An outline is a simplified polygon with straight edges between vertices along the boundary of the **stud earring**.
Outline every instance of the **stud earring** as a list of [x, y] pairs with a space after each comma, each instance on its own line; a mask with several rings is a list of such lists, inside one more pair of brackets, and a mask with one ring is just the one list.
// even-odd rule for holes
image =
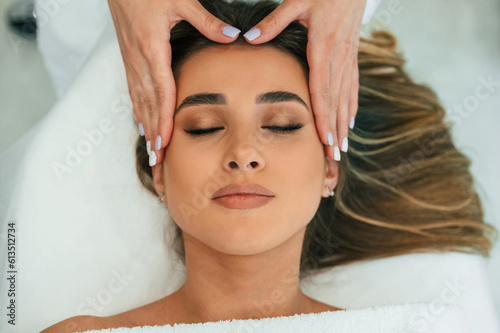
[[159, 201], [162, 202], [163, 202], [163, 199], [164, 193], [161, 193], [159, 196]]
[[326, 186], [327, 192], [329, 196], [334, 196], [334, 191], [331, 189], [330, 188], [327, 184]]

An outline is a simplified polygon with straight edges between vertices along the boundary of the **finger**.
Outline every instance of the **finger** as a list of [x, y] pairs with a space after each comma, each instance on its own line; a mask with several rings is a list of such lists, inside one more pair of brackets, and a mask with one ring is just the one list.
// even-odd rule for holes
[[165, 150], [165, 147], [167, 147], [171, 140], [174, 122], [174, 116], [176, 101], [176, 90], [175, 83], [172, 73], [169, 79], [165, 80], [167, 88], [170, 92], [170, 95], [165, 96], [171, 96], [162, 100], [160, 104], [160, 108], [158, 126], [158, 134], [161, 140], [157, 143], [159, 147], [155, 147], [158, 151], [157, 155], [158, 163], [162, 163]]
[[147, 140], [154, 140], [154, 135], [156, 134], [157, 120], [154, 116], [157, 112], [157, 101], [154, 80], [152, 76], [152, 61], [147, 59], [147, 58], [156, 53], [160, 53], [161, 51], [153, 41], [146, 44], [141, 44], [145, 42], [141, 42], [139, 47], [143, 52], [130, 55], [130, 62], [134, 65], [133, 68], [136, 78], [141, 96], [141, 113], [143, 118], [147, 124], [144, 123]]
[[333, 58], [331, 58], [328, 73], [329, 71], [329, 91], [327, 99], [328, 101], [328, 120], [329, 130], [332, 134], [333, 138], [333, 144], [330, 150], [331, 155], [333, 160], [339, 161], [341, 157], [340, 156], [340, 144], [338, 138], [338, 134], [337, 117], [339, 97], [340, 87], [338, 87], [338, 76], [341, 76], [342, 74], [338, 72], [338, 66], [335, 65]]
[[[329, 105], [334, 121], [331, 122], [332, 126], [331, 130], [334, 136], [336, 154], [334, 156], [335, 161], [340, 159], [340, 150], [343, 137], [340, 136], [339, 130], [342, 123], [338, 121], [347, 117], [348, 99], [348, 95], [350, 88], [350, 82], [342, 82], [349, 79], [343, 75], [349, 75], [344, 72], [349, 72], [350, 70], [346, 70], [346, 59], [349, 59], [349, 50], [345, 47], [340, 46], [340, 42], [336, 42], [333, 48], [333, 57], [331, 61], [330, 74], [330, 86]], [[344, 103], [341, 107], [340, 100]], [[344, 90], [341, 91], [342, 86]]]
[[132, 78], [128, 80], [129, 93], [132, 103], [134, 115], [138, 123], [141, 123], [144, 135], [146, 140], [150, 137], [148, 117], [147, 113], [144, 112], [145, 108], [144, 107], [145, 102], [144, 99], [144, 94], [139, 80], [135, 74], [131, 73], [126, 76]]
[[145, 94], [143, 91], [142, 86], [138, 85], [134, 88], [137, 92], [138, 103], [134, 105], [134, 112], [135, 114], [139, 113], [141, 117], [145, 134], [145, 140], [150, 141], [153, 134], [152, 133], [151, 129], [149, 112], [147, 110], [147, 103], [145, 98]]
[[303, 15], [304, 11], [304, 1], [295, 1], [285, 0], [273, 11], [263, 19], [255, 26], [244, 34], [247, 41], [252, 42], [251, 44], [258, 44], [266, 42], [276, 37], [280, 33], [293, 21], [298, 19], [299, 15]]
[[[146, 107], [144, 106], [146, 105], [144, 95], [141, 86], [137, 85], [130, 88], [128, 88], [135, 92], [136, 96], [136, 102], [132, 101], [134, 110], [134, 114], [139, 114], [142, 118], [142, 122], [145, 134], [144, 136], [146, 143], [146, 150], [148, 147], [148, 140], [150, 143], [151, 133], [151, 127], [149, 124], [149, 117], [148, 112], [145, 111]], [[149, 154], [149, 149], [148, 152]]]
[[358, 111], [359, 85], [359, 75], [358, 58], [357, 53], [353, 61], [353, 65], [351, 83], [350, 97], [349, 106], [349, 114], [348, 118], [349, 122], [349, 128], [353, 129], [356, 115]]
[[323, 43], [309, 41], [307, 47], [307, 53], [308, 63], [310, 67], [309, 82], [309, 87], [312, 106], [314, 113], [316, 126], [320, 139], [325, 146], [331, 146], [328, 150], [328, 156], [333, 159], [333, 146], [335, 145], [336, 137], [333, 132], [329, 134], [334, 127], [331, 123], [329, 108], [330, 108], [328, 100], [330, 89], [330, 71], [324, 69], [330, 67], [330, 60]]
[[339, 146], [341, 151], [347, 152], [348, 146], [347, 130], [348, 126], [347, 122], [348, 116], [351, 85], [352, 73], [352, 61], [347, 60], [343, 68], [342, 73], [342, 78], [340, 90], [339, 101], [339, 106], [336, 117], [337, 117], [337, 129]]
[[143, 136], [145, 135], [144, 128], [143, 119], [142, 115], [140, 111], [139, 102], [139, 98], [137, 89], [135, 89], [136, 85], [135, 76], [131, 72], [131, 70], [127, 69], [127, 66], [125, 66], [126, 70], [126, 74], [129, 94], [132, 102], [134, 116], [137, 122], [138, 130], [140, 135]]
[[173, 127], [173, 120], [176, 102], [176, 85], [170, 65], [171, 59], [171, 48], [167, 46], [165, 51], [156, 52], [156, 54], [164, 55], [151, 62], [151, 66], [154, 74], [153, 78], [155, 87], [155, 92], [157, 100], [157, 108], [158, 112], [157, 116], [158, 118], [156, 131], [157, 135], [155, 138], [155, 148], [157, 156], [157, 164], [162, 162], [164, 153], [163, 148], [169, 144]]
[[148, 68], [144, 70], [144, 79], [143, 83], [146, 87], [147, 109], [149, 117], [149, 124], [151, 127], [151, 150], [155, 151], [159, 150], [162, 143], [161, 137], [158, 130], [161, 111], [160, 103], [165, 99], [165, 89], [163, 79], [166, 75], [166, 68], [161, 64], [165, 62], [163, 55], [166, 52], [163, 47], [159, 47], [146, 53], [148, 64]]
[[[130, 77], [132, 77], [131, 84], [129, 84], [129, 93], [131, 97], [134, 111], [134, 115], [136, 116], [137, 120], [142, 122], [144, 131], [144, 135], [146, 142], [151, 140], [152, 134], [150, 122], [150, 116], [148, 110], [144, 89], [142, 85], [142, 82], [137, 74], [137, 72], [132, 69], [130, 71]], [[126, 62], [126, 67], [130, 68], [127, 63]], [[133, 95], [136, 98], [132, 98]]]
[[147, 141], [149, 141], [150, 152], [153, 152], [156, 140], [157, 135], [158, 121], [158, 107], [155, 92], [155, 88], [151, 76], [149, 69], [146, 71], [145, 69], [141, 80], [143, 91], [143, 99], [144, 103], [142, 106], [142, 112], [148, 122], [147, 126], [149, 135]]
[[[229, 25], [210, 13], [197, 1], [191, 1], [185, 2], [183, 1], [182, 5], [177, 8], [178, 14], [192, 25], [201, 33], [208, 38], [216, 42], [223, 43], [233, 42], [241, 31], [238, 29]], [[217, 12], [218, 11], [224, 12], [223, 3], [216, 2], [215, 4]]]

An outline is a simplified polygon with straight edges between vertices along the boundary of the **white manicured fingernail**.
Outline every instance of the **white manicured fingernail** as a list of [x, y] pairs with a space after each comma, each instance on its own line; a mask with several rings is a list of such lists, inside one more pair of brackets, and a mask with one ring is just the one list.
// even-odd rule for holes
[[155, 146], [156, 150], [159, 150], [161, 147], [161, 137], [159, 134], [156, 139]]
[[245, 33], [244, 36], [247, 40], [252, 41], [261, 35], [261, 31], [257, 28], [253, 28]]
[[355, 121], [355, 117], [353, 116], [352, 115], [349, 126], [351, 130], [352, 129], [353, 129]]
[[156, 155], [154, 151], [153, 150], [149, 156], [149, 164], [150, 166], [154, 166], [156, 163]]
[[345, 137], [344, 138], [342, 141], [342, 146], [341, 150], [345, 152], [347, 152], [348, 148], [348, 139], [349, 138]]
[[146, 144], [148, 155], [150, 155], [151, 151], [151, 142], [149, 141], [147, 141]]
[[329, 146], [332, 146], [333, 144], [333, 136], [330, 130], [328, 133], [328, 142]]
[[341, 157], [340, 156], [340, 152], [338, 146], [336, 145], [334, 149], [334, 158], [336, 161], [340, 161]]
[[141, 123], [138, 124], [138, 129], [141, 136], [144, 136], [145, 134], [143, 126], [143, 124]]
[[238, 29], [229, 25], [223, 27], [222, 32], [224, 35], [232, 38], [236, 36], [237, 35], [242, 31]]

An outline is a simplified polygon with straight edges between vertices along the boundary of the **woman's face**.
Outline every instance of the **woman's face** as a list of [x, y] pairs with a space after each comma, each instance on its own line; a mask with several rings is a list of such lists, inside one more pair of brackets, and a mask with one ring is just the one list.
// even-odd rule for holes
[[[189, 237], [219, 251], [229, 254], [247, 255], [267, 251], [283, 243], [305, 228], [315, 214], [322, 196], [327, 197], [325, 186], [335, 187], [337, 179], [337, 163], [325, 157], [324, 148], [318, 136], [310, 103], [307, 77], [298, 61], [291, 56], [275, 48], [263, 46], [222, 45], [205, 49], [194, 54], [184, 63], [177, 79], [177, 108], [171, 140], [165, 151], [165, 157], [161, 167], [155, 165], [153, 172], [157, 191], [164, 194], [172, 217], [183, 231], [184, 237]], [[217, 190], [231, 183], [253, 183], [267, 188], [273, 195], [263, 206], [244, 209], [224, 207], [211, 198]], [[297, 95], [296, 100], [273, 95], [261, 96], [266, 93], [279, 91]], [[286, 127], [292, 124], [301, 124], [298, 129], [278, 133], [273, 126]], [[217, 128], [210, 133], [195, 136], [188, 131]], [[196, 94], [219, 94], [203, 98], [185, 99]]]

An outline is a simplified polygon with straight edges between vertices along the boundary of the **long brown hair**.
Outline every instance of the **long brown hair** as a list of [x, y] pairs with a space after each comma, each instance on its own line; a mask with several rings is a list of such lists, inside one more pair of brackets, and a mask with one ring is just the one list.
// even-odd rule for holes
[[[425, 85], [415, 83], [403, 70], [404, 60], [396, 50], [396, 38], [388, 31], [372, 31], [370, 38], [360, 38], [358, 58], [360, 78], [359, 106], [354, 129], [349, 131], [349, 150], [340, 161], [339, 178], [334, 197], [322, 198], [317, 213], [307, 227], [302, 250], [301, 273], [356, 261], [419, 252], [437, 252], [454, 251], [479, 254], [487, 257], [498, 236], [497, 229], [483, 221], [483, 212], [470, 170], [471, 161], [454, 146], [450, 133], [451, 124], [444, 120], [445, 112], [434, 92]], [[280, 3], [268, 0], [251, 3], [237, 1], [227, 2], [223, 0], [200, 0], [201, 4], [211, 13], [223, 21], [244, 31], [248, 31], [276, 8]], [[186, 21], [181, 21], [171, 31], [172, 60], [171, 65], [175, 78], [187, 57], [204, 48], [221, 45], [208, 39]], [[309, 69], [306, 56], [307, 28], [295, 21], [265, 45], [274, 47], [294, 56], [309, 74]], [[156, 196], [146, 150], [144, 137], [139, 136], [136, 145], [137, 173], [144, 186]], [[184, 250], [181, 229], [176, 225], [174, 248], [184, 262]], [[241, 33], [233, 44], [248, 44]]]

